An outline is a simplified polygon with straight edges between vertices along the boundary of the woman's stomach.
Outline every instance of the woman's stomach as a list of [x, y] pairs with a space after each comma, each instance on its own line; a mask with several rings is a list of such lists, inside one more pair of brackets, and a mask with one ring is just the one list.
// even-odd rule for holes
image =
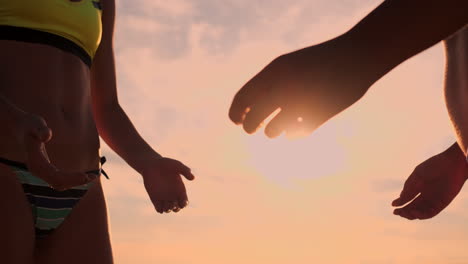
[[[97, 168], [99, 163], [99, 138], [93, 116], [91, 102], [90, 70], [79, 58], [74, 55], [47, 45], [28, 43], [6, 40], [0, 40], [0, 57], [2, 62], [0, 66], [0, 94], [11, 103], [23, 111], [41, 116], [52, 131], [52, 138], [45, 146], [51, 161], [56, 167], [65, 171], [79, 171]], [[0, 130], [0, 156], [8, 159], [25, 162], [26, 158], [25, 150], [20, 141], [13, 135], [5, 130]]]

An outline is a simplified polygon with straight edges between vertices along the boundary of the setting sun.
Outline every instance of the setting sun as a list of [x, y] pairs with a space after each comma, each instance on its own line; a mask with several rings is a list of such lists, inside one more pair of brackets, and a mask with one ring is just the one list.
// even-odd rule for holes
[[250, 156], [251, 165], [257, 169], [264, 177], [285, 184], [291, 184], [294, 180], [301, 179], [308, 179], [328, 176], [343, 172], [346, 166], [347, 154], [345, 147], [340, 144], [343, 138], [337, 126], [333, 124], [328, 124], [321, 127], [310, 136], [298, 139], [288, 139], [285, 135], [273, 140], [267, 138], [260, 132], [253, 136], [246, 139]]
[[324, 41], [346, 31], [381, 1], [270, 1], [165, 1], [134, 0], [117, 2], [116, 53], [119, 99], [141, 133], [155, 149], [164, 155], [178, 158], [192, 168], [197, 180], [186, 183], [190, 203], [188, 208], [174, 215], [156, 215], [137, 174], [104, 145], [103, 154], [109, 157], [106, 168], [112, 180], [104, 184], [109, 206], [113, 248], [117, 263], [232, 264], [236, 263], [283, 264], [287, 263], [354, 264], [444, 264], [467, 263], [466, 192], [462, 192], [437, 218], [425, 221], [408, 221], [392, 214], [391, 202], [399, 195], [406, 180], [416, 165], [447, 148], [454, 140], [444, 104], [442, 84], [444, 64], [442, 47], [437, 46], [403, 64], [372, 87], [363, 99], [305, 138], [290, 140], [283, 135], [276, 139], [267, 139], [262, 128], [252, 136], [228, 121], [228, 109], [234, 95], [248, 80], [279, 55]]

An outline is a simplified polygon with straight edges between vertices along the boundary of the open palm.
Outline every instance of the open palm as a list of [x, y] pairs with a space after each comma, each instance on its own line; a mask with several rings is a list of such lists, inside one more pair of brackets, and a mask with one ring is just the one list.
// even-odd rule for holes
[[167, 158], [156, 158], [146, 163], [146, 167], [142, 173], [146, 190], [157, 212], [162, 213], [177, 212], [183, 208], [188, 204], [188, 199], [185, 186], [182, 180], [182, 176], [189, 180], [194, 180], [194, 176], [189, 168], [179, 161]]
[[394, 210], [394, 214], [411, 220], [418, 219], [428, 219], [434, 217], [449, 205], [458, 194], [466, 181], [468, 174], [468, 165], [465, 160], [463, 153], [455, 142], [452, 147], [441, 153], [430, 158], [419, 165], [415, 169], [406, 181], [399, 198], [393, 201], [392, 205], [397, 207], [404, 206]]

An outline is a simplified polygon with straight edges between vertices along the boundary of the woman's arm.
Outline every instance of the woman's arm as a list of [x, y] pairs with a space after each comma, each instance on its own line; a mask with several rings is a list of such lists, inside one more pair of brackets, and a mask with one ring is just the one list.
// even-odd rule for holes
[[46, 151], [45, 145], [52, 137], [52, 131], [48, 126], [45, 120], [40, 116], [26, 112], [16, 106], [7, 100], [4, 96], [0, 95], [0, 124], [2, 124], [4, 131], [4, 135], [7, 135], [11, 141], [17, 143], [24, 151], [28, 170], [35, 175], [44, 180], [53, 188], [59, 190], [65, 190], [72, 187], [88, 183], [96, 179], [96, 175], [79, 172], [61, 172], [52, 164], [51, 164]]
[[103, 33], [101, 43], [94, 60], [91, 75], [92, 95], [94, 115], [99, 133], [105, 142], [132, 167], [137, 171], [141, 173], [146, 160], [152, 159], [155, 157], [162, 157], [152, 149], [139, 134], [126, 114], [119, 104], [117, 95], [115, 63], [113, 45], [113, 38], [115, 15], [115, 4], [114, 0], [104, 0], [104, 9], [102, 18], [103, 28]]
[[187, 205], [188, 200], [185, 188], [180, 175], [190, 180], [194, 179], [190, 169], [179, 161], [163, 157], [153, 150], [139, 134], [119, 104], [117, 95], [115, 65], [113, 46], [113, 36], [115, 17], [115, 0], [103, 0], [103, 14], [102, 18], [103, 28], [102, 40], [99, 48], [95, 56], [91, 72], [91, 88], [93, 112], [97, 128], [100, 135], [109, 146], [133, 168], [143, 176], [145, 187], [156, 209], [160, 213], [172, 211], [176, 212]]
[[446, 53], [446, 65], [445, 88], [445, 96], [448, 112], [456, 132], [458, 144], [465, 155], [467, 155], [468, 141], [468, 57], [468, 26], [465, 27], [456, 33], [456, 34], [444, 41]]

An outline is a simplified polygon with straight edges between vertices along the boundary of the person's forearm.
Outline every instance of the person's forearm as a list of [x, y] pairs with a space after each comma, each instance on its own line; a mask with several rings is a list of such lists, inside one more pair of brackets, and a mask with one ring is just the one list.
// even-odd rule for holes
[[468, 141], [468, 57], [468, 25], [451, 37], [444, 41], [446, 53], [446, 67], [445, 90], [445, 96], [448, 112], [456, 132], [458, 144], [466, 156], [467, 155]]
[[402, 62], [441, 41], [454, 33], [468, 23], [468, 1], [464, 0], [386, 0], [349, 31], [344, 34], [351, 51], [358, 55], [356, 59], [356, 65], [364, 66], [371, 81], [375, 82]]
[[465, 163], [465, 159], [464, 154], [459, 145], [457, 142], [455, 142], [443, 152], [440, 154], [443, 154], [450, 158], [452, 161], [458, 164], [461, 163]]
[[107, 144], [114, 151], [121, 157], [134, 169], [141, 174], [147, 161], [161, 156], [150, 147], [145, 140], [141, 137], [124, 111], [118, 104], [112, 108], [102, 112], [99, 115], [95, 117], [100, 136]]

